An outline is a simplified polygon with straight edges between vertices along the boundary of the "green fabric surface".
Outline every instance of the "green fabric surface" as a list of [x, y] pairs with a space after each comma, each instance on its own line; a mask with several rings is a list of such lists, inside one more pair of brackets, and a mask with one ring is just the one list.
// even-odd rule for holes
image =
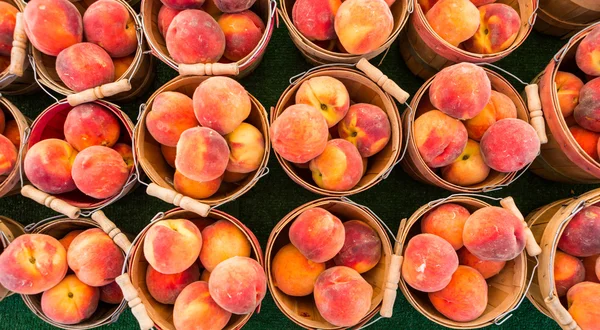
[[[254, 188], [240, 198], [218, 208], [238, 218], [250, 228], [258, 238], [263, 249], [273, 226], [291, 210], [305, 203], [320, 198], [297, 185], [286, 175], [272, 153], [269, 163], [270, 173], [259, 181]], [[368, 206], [395, 231], [401, 219], [410, 216], [416, 209], [432, 200], [448, 196], [448, 191], [414, 181], [398, 166], [387, 179], [367, 191], [351, 197], [354, 201]], [[280, 27], [276, 28], [261, 65], [248, 77], [240, 81], [267, 109], [275, 105], [281, 94], [289, 84], [289, 78], [310, 68], [290, 39], [285, 26], [281, 20]], [[578, 185], [560, 184], [547, 181], [526, 172], [520, 179], [501, 191], [490, 194], [494, 196], [513, 196], [518, 206], [524, 214], [558, 199], [570, 197], [583, 193], [597, 187], [590, 185]], [[530, 81], [546, 66], [552, 57], [566, 41], [542, 35], [534, 31], [524, 44], [506, 59], [495, 63], [526, 81]], [[105, 209], [105, 213], [124, 231], [137, 234], [157, 212], [170, 210], [173, 206], [146, 195], [143, 187], [138, 187], [135, 191]], [[19, 296], [15, 295], [0, 303], [0, 329], [49, 329], [53, 328], [36, 317], [25, 305]], [[437, 329], [442, 328], [424, 317], [412, 307], [398, 289], [393, 318], [383, 319], [370, 327], [373, 329]], [[24, 197], [17, 195], [0, 199], [0, 214], [26, 224], [33, 223], [54, 215], [52, 211]], [[380, 68], [387, 75], [412, 95], [424, 81], [413, 76], [404, 63], [400, 55], [397, 40], [391, 47]], [[526, 299], [520, 307], [501, 327], [505, 329], [559, 329], [555, 322], [538, 312]], [[284, 316], [274, 303], [271, 296], [267, 293], [260, 314], [254, 314], [245, 329], [291, 329], [299, 327]], [[119, 105], [135, 122], [139, 105], [146, 100], [153, 91], [176, 76], [176, 72], [160, 62], [156, 67], [156, 79], [147, 93], [133, 102]], [[41, 92], [31, 96], [8, 97], [25, 115], [33, 119], [54, 101], [45, 94]], [[128, 309], [116, 323], [102, 328], [109, 329], [137, 329], [137, 324]], [[512, 79], [513, 84], [519, 91], [524, 88]], [[375, 64], [380, 62], [381, 56], [371, 62]]]

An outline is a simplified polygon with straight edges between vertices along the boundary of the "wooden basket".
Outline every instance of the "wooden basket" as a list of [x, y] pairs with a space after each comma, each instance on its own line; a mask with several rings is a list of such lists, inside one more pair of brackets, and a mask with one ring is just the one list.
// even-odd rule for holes
[[279, 13], [287, 27], [291, 38], [294, 43], [308, 62], [314, 65], [319, 65], [337, 63], [355, 64], [362, 58], [369, 60], [388, 50], [391, 45], [396, 39], [407, 22], [410, 14], [412, 13], [414, 4], [411, 0], [398, 0], [390, 7], [394, 20], [394, 26], [392, 32], [384, 44], [375, 50], [369, 53], [361, 55], [356, 55], [328, 50], [321, 47], [316, 44], [302, 35], [295, 26], [291, 18], [295, 0], [280, 0], [281, 9]]
[[481, 54], [470, 52], [452, 45], [440, 38], [427, 21], [424, 13], [417, 0], [409, 0], [414, 2], [415, 10], [409, 22], [407, 29], [401, 36], [400, 49], [405, 62], [412, 73], [424, 79], [428, 79], [440, 70], [450, 65], [462, 62], [483, 63], [490, 63], [498, 61], [511, 53], [523, 43], [530, 33], [536, 17], [537, 4], [536, 0], [499, 0], [495, 2], [509, 5], [519, 12], [521, 19], [521, 28], [515, 40], [511, 46], [503, 51], [491, 54]]
[[143, 170], [153, 183], [149, 184], [146, 192], [150, 195], [159, 198], [167, 202], [204, 216], [208, 214], [212, 206], [228, 202], [241, 196], [253, 187], [260, 178], [268, 173], [267, 166], [270, 150], [269, 128], [266, 111], [259, 101], [248, 92], [252, 107], [249, 117], [245, 121], [258, 129], [263, 135], [265, 142], [265, 151], [259, 167], [256, 171], [252, 172], [243, 180], [234, 184], [223, 182], [217, 193], [207, 199], [196, 200], [178, 193], [173, 186], [174, 169], [168, 165], [160, 150], [161, 145], [154, 139], [147, 129], [145, 124], [147, 115], [152, 108], [153, 101], [158, 94], [168, 91], [176, 91], [187, 95], [191, 98], [198, 85], [210, 77], [204, 76], [179, 76], [159, 88], [140, 109], [141, 111], [134, 133], [135, 139], [134, 147], [138, 162]]
[[356, 66], [365, 73], [346, 67], [328, 67], [312, 70], [295, 81], [284, 91], [275, 108], [271, 109], [271, 125], [283, 111], [295, 103], [295, 94], [303, 82], [314, 77], [323, 76], [329, 76], [337, 79], [345, 85], [349, 93], [351, 100], [357, 103], [369, 103], [377, 106], [387, 113], [391, 127], [391, 137], [385, 148], [374, 156], [369, 157], [368, 166], [365, 174], [356, 186], [346, 191], [337, 191], [320, 188], [314, 182], [308, 169], [300, 169], [292, 163], [282, 158], [279, 154], [275, 153], [278, 161], [291, 179], [304, 188], [317, 194], [328, 196], [346, 196], [356, 194], [372, 187], [385, 178], [397, 163], [400, 157], [402, 142], [402, 125], [399, 118], [398, 109], [391, 96], [395, 98], [401, 103], [405, 103], [409, 96], [401, 89], [367, 61], [363, 58]]
[[266, 259], [265, 263], [269, 289], [277, 306], [285, 316], [300, 326], [307, 329], [344, 329], [328, 323], [319, 313], [315, 304], [313, 295], [298, 297], [289, 296], [284, 293], [275, 285], [271, 270], [272, 260], [277, 252], [284, 246], [290, 243], [289, 236], [289, 230], [293, 221], [304, 211], [317, 207], [324, 208], [339, 218], [343, 221], [358, 220], [365, 222], [376, 231], [382, 241], [382, 255], [378, 264], [368, 272], [361, 274], [364, 278], [373, 288], [373, 295], [370, 310], [360, 322], [351, 328], [359, 328], [364, 325], [380, 311], [381, 317], [391, 317], [400, 273], [401, 258], [393, 251], [389, 237], [386, 231], [387, 227], [372, 211], [345, 198], [335, 198], [329, 197], [310, 202], [297, 208], [285, 216], [275, 227], [269, 237], [265, 251]]
[[567, 310], [561, 303], [556, 291], [553, 277], [554, 271], [554, 260], [558, 242], [561, 235], [573, 216], [583, 208], [600, 202], [600, 188], [588, 192], [578, 197], [556, 201], [531, 212], [526, 219], [537, 241], [542, 248], [542, 252], [539, 257], [539, 265], [536, 276], [533, 272], [537, 260], [529, 256], [527, 261], [529, 277], [532, 281], [531, 287], [527, 294], [528, 298], [533, 305], [545, 315], [555, 320], [562, 329], [569, 330], [580, 329]]
[[[118, 195], [105, 199], [100, 200], [87, 196], [78, 190], [73, 191], [57, 195], [51, 195], [39, 190], [32, 185], [25, 185], [21, 190], [21, 194], [72, 219], [78, 218], [82, 210], [87, 210], [84, 215], [89, 215], [95, 210], [101, 208], [114, 202], [132, 190], [135, 186], [135, 181], [137, 177], [135, 165], [130, 171], [129, 178], [122, 190]], [[35, 120], [31, 126], [30, 133], [27, 141], [22, 142], [27, 144], [22, 152], [24, 157], [28, 149], [36, 143], [42, 140], [52, 138], [65, 139], [63, 129], [68, 112], [74, 107], [68, 104], [66, 100], [63, 100], [58, 103], [53, 104], [41, 113]], [[121, 135], [118, 142], [132, 145], [133, 124], [127, 115], [116, 105], [102, 100], [92, 102], [110, 111], [118, 118], [120, 125]]]
[[158, 24], [158, 13], [162, 5], [161, 1], [157, 0], [142, 0], [141, 9], [141, 13], [143, 30], [152, 53], [155, 56], [172, 68], [178, 71], [180, 75], [196, 75], [200, 76], [211, 75], [221, 75], [236, 76], [240, 78], [244, 77], [251, 73], [260, 63], [263, 57], [273, 32], [275, 25], [275, 17], [277, 4], [275, 0], [257, 0], [251, 9], [255, 13], [265, 22], [265, 30], [261, 39], [258, 44], [252, 52], [237, 62], [229, 63], [213, 63], [201, 64], [203, 63], [189, 65], [183, 64], [179, 64], [170, 56], [166, 45], [166, 41], [159, 31]]
[[[11, 242], [17, 237], [24, 234], [24, 226], [21, 224], [9, 218], [0, 215], [0, 235], [4, 235], [0, 239], [0, 255], [8, 245], [7, 243]], [[14, 293], [9, 291], [0, 284], [0, 303], [3, 299], [12, 295]]]
[[[60, 239], [73, 230], [84, 230], [92, 228], [100, 228], [111, 237], [123, 252], [123, 256], [131, 245], [126, 236], [106, 217], [102, 211], [97, 211], [92, 215], [92, 219], [76, 219], [60, 218], [48, 221], [46, 220], [27, 226], [27, 231], [36, 234], [45, 234]], [[127, 306], [127, 302], [124, 298], [120, 304], [108, 304], [100, 301], [97, 309], [91, 317], [78, 324], [70, 325], [55, 322], [47, 317], [43, 312], [41, 306], [41, 300], [42, 294], [35, 295], [21, 295], [25, 303], [30, 310], [42, 320], [51, 325], [62, 329], [73, 330], [78, 330], [91, 329], [116, 322], [121, 314]]]
[[[494, 324], [502, 319], [519, 306], [527, 290], [527, 263], [525, 251], [514, 259], [507, 262], [503, 270], [497, 275], [487, 280], [488, 286], [488, 304], [483, 314], [475, 320], [468, 322], [457, 322], [447, 318], [436, 310], [431, 303], [427, 294], [409, 287], [403, 279], [400, 280], [400, 288], [406, 298], [413, 307], [430, 320], [443, 326], [456, 329], [475, 329]], [[407, 221], [403, 220], [400, 230], [402, 232], [396, 247], [403, 253], [410, 239], [421, 232], [420, 220], [424, 214], [440, 204], [453, 203], [463, 206], [471, 212], [491, 205], [477, 198], [457, 194], [441, 200], [431, 202], [418, 209]], [[527, 235], [527, 254], [538, 255], [541, 251], [529, 229], [524, 222]], [[512, 198], [508, 197], [500, 201], [501, 205], [522, 220], [523, 216], [516, 207]]]
[[[125, 0], [115, 0], [125, 7], [135, 22], [137, 32], [138, 46], [134, 54], [134, 58], [132, 63], [125, 73], [114, 82], [106, 84], [76, 93], [65, 85], [60, 79], [55, 68], [56, 57], [47, 55], [32, 47], [33, 63], [34, 67], [39, 83], [62, 95], [67, 96], [68, 101], [72, 106], [101, 99], [106, 99], [110, 101], [129, 101], [134, 99], [144, 92], [152, 83], [155, 71], [152, 57], [148, 54], [144, 54], [147, 47], [144, 41], [141, 24], [137, 14]], [[82, 15], [88, 7], [97, 0], [81, 0], [76, 2], [72, 2]], [[23, 8], [27, 5], [24, 1], [22, 4]]]
[[[21, 157], [20, 153], [23, 148], [24, 141], [27, 139], [26, 135], [29, 128], [29, 124], [31, 121], [20, 112], [17, 107], [5, 98], [0, 96], [0, 111], [2, 111], [7, 121], [12, 119], [16, 121], [19, 130], [21, 143], [20, 147], [18, 147], [19, 157]], [[12, 171], [8, 175], [0, 176], [0, 197], [14, 194], [18, 192], [20, 188], [18, 185], [20, 181], [20, 167], [17, 163]]]
[[[150, 294], [146, 285], [146, 272], [148, 265], [143, 252], [144, 239], [148, 230], [154, 222], [167, 219], [203, 219], [199, 214], [177, 208], [158, 215], [140, 233], [134, 241], [126, 261], [127, 265], [122, 275], [117, 278], [117, 282], [121, 287], [132, 309], [132, 313], [137, 318], [142, 330], [154, 327], [161, 330], [175, 330], [173, 322], [173, 305], [160, 304]], [[264, 267], [263, 253], [257, 238], [242, 222], [227, 213], [217, 210], [211, 210], [207, 218], [217, 221], [222, 220], [230, 222], [243, 232], [250, 243], [252, 250], [250, 258], [257, 260], [260, 265]], [[232, 314], [228, 324], [224, 329], [228, 330], [239, 329], [250, 320], [253, 313], [242, 315]], [[260, 304], [256, 309], [257, 314], [260, 310]]]
[[564, 37], [568, 37], [579, 31], [600, 20], [600, 2], [593, 0], [563, 0], [559, 1], [553, 0], [540, 0], [538, 12], [538, 19], [534, 27], [539, 32], [553, 36]]

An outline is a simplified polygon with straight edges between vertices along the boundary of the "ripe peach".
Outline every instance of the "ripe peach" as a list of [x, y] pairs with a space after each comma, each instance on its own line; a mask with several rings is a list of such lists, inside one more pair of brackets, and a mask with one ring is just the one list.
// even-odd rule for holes
[[186, 286], [178, 297], [173, 308], [173, 322], [176, 330], [193, 329], [223, 329], [228, 323], [231, 317], [231, 313], [223, 309], [214, 301], [209, 292], [209, 286], [207, 282], [202, 281], [198, 281]]
[[391, 129], [389, 120], [387, 114], [380, 108], [371, 104], [359, 103], [351, 106], [347, 114], [338, 125], [338, 132], [341, 138], [347, 140], [355, 145], [358, 149], [362, 157], [371, 157], [383, 149], [387, 144], [391, 135]]
[[600, 240], [596, 239], [600, 236], [600, 207], [596, 206], [589, 206], [578, 212], [570, 221], [563, 232], [558, 244], [558, 248], [567, 253], [573, 256], [580, 257], [585, 257], [600, 254]]
[[93, 228], [86, 230], [74, 238], [67, 252], [67, 261], [69, 266], [75, 273], [80, 280], [90, 286], [98, 287], [106, 285], [113, 281], [121, 272], [124, 261], [124, 257], [120, 249], [107, 234], [98, 228]]
[[313, 293], [315, 282], [319, 276], [326, 268], [324, 263], [316, 263], [307, 259], [293, 244], [287, 244], [279, 250], [273, 259], [272, 264], [272, 275], [276, 286], [284, 293], [291, 296], [305, 296]]
[[91, 103], [85, 103], [75, 107], [68, 113], [63, 127], [66, 141], [78, 151], [81, 151], [92, 146], [102, 146], [111, 147], [115, 145], [119, 138], [120, 134], [120, 128], [119, 123], [115, 115], [110, 111], [99, 104]]
[[449, 116], [437, 110], [432, 110], [422, 115], [414, 121], [414, 132], [415, 142], [419, 152], [424, 161], [429, 167], [436, 168], [449, 165], [460, 156], [467, 144], [468, 140], [468, 134], [466, 128], [460, 121]]
[[599, 160], [598, 153], [598, 142], [600, 138], [600, 133], [590, 131], [576, 125], [568, 128], [573, 137], [577, 142], [582, 149], [592, 158], [597, 161]]
[[418, 2], [422, 9], [425, 14], [440, 0], [418, 0]]
[[326, 76], [312, 78], [302, 83], [296, 94], [296, 104], [304, 104], [311, 105], [322, 112], [325, 118], [329, 127], [333, 127], [345, 117], [350, 106], [350, 97], [344, 84], [338, 80], [334, 78]]
[[72, 165], [78, 152], [66, 141], [55, 139], [46, 139], [35, 144], [26, 152], [24, 163], [24, 170], [28, 179], [34, 186], [43, 191], [52, 194], [58, 194], [72, 191], [77, 188], [71, 174]]
[[600, 63], [598, 63], [598, 56], [600, 56], [600, 28], [596, 27], [582, 40], [577, 49], [576, 56], [576, 62], [578, 67], [585, 73], [592, 76], [600, 76]]
[[292, 19], [295, 26], [303, 36], [311, 40], [331, 40], [336, 39], [336, 32], [334, 29], [334, 23], [338, 10], [342, 3], [341, 0], [298, 0], [294, 2], [292, 14]]
[[20, 147], [21, 139], [19, 130], [17, 122], [14, 120], [10, 120], [6, 122], [3, 133], [2, 134], [12, 142], [14, 146], [18, 148]]
[[475, 34], [463, 44], [466, 50], [471, 52], [483, 54], [494, 54], [505, 50], [513, 44], [518, 34], [521, 27], [521, 20], [518, 12], [510, 6], [502, 3], [494, 3], [478, 7], [481, 19], [479, 27]]
[[214, 180], [222, 176], [227, 166], [229, 158], [229, 149], [227, 143], [224, 138], [215, 131], [209, 128], [203, 127], [191, 128], [183, 132], [177, 145], [175, 164], [178, 171], [186, 177], [194, 181], [203, 182]]
[[257, 0], [214, 0], [214, 3], [219, 10], [225, 13], [231, 13], [240, 12], [248, 9], [252, 7]]
[[68, 249], [72, 242], [79, 234], [83, 232], [83, 230], [75, 230], [70, 232], [58, 241], [62, 244], [66, 251], [68, 251]]
[[65, 49], [59, 53], [56, 59], [56, 72], [63, 83], [69, 88], [76, 92], [78, 92], [108, 83], [114, 82], [115, 78], [113, 61], [107, 52], [102, 48], [95, 44], [86, 42], [76, 44]]
[[559, 297], [566, 295], [568, 290], [577, 283], [584, 281], [585, 277], [585, 269], [582, 261], [574, 257], [560, 251], [556, 251], [554, 262], [554, 279], [557, 292]]
[[362, 177], [363, 169], [363, 164], [361, 156], [356, 147], [351, 143], [342, 139], [335, 139], [327, 142], [327, 145], [324, 151], [310, 162], [309, 167], [312, 172], [313, 179], [318, 186], [324, 189], [342, 191], [352, 189], [359, 182]]
[[325, 262], [335, 257], [342, 248], [345, 240], [345, 230], [341, 220], [325, 209], [319, 207], [315, 207], [304, 211], [294, 220], [289, 230], [289, 237], [292, 244], [308, 259], [314, 262], [321, 263]]
[[133, 152], [131, 146], [128, 144], [122, 143], [118, 143], [113, 146], [113, 149], [119, 153], [123, 159], [127, 166], [127, 170], [130, 171], [132, 168], [134, 164]]
[[262, 161], [265, 150], [265, 142], [262, 133], [256, 128], [250, 124], [246, 123], [241, 123], [236, 129], [224, 137], [230, 149], [229, 161], [227, 167], [227, 171], [238, 173], [249, 173], [258, 169]]
[[580, 328], [594, 330], [598, 328], [598, 321], [600, 318], [600, 310], [598, 307], [600, 304], [600, 284], [589, 282], [582, 282], [572, 287], [567, 293], [568, 309], [569, 313]]
[[462, 206], [452, 203], [445, 203], [427, 212], [421, 219], [421, 232], [436, 235], [444, 239], [450, 243], [455, 250], [459, 250], [463, 245], [462, 235], [463, 233], [464, 225], [470, 214], [468, 210]]
[[169, 219], [156, 222], [147, 232], [144, 241], [144, 255], [148, 262], [154, 269], [163, 274], [174, 274], [183, 272], [195, 263], [201, 251], [203, 241], [202, 236], [199, 230], [191, 221], [183, 219]]
[[117, 283], [114, 281], [110, 283], [99, 288], [100, 292], [100, 301], [104, 302], [108, 304], [119, 304], [123, 301], [124, 297], [121, 289]]
[[213, 224], [215, 221], [211, 219], [207, 218], [196, 218], [194, 219], [190, 219], [191, 222], [194, 223], [201, 233], [207, 226], [208, 226]]
[[66, 324], [77, 324], [92, 316], [98, 306], [100, 294], [99, 289], [88, 285], [79, 280], [76, 275], [68, 275], [58, 284], [54, 287], [43, 293], [41, 299], [41, 308], [43, 312], [47, 317], [55, 322]]
[[447, 286], [458, 266], [458, 257], [452, 245], [442, 238], [432, 234], [425, 233], [417, 235], [411, 238], [404, 252], [404, 260], [402, 266], [402, 276], [406, 283], [413, 288], [423, 292], [433, 292], [438, 291]]
[[18, 159], [18, 151], [16, 146], [7, 138], [3, 135], [0, 134], [0, 175], [6, 175], [10, 173], [14, 169]]
[[239, 61], [248, 55], [256, 48], [260, 41], [265, 30], [265, 25], [260, 17], [250, 10], [237, 13], [224, 14], [218, 19], [218, 23], [224, 33], [226, 42], [224, 57], [232, 61]]
[[476, 6], [468, 0], [440, 0], [426, 13], [426, 18], [432, 29], [436, 32], [438, 36], [453, 46], [458, 47], [462, 42], [466, 41], [476, 33], [480, 24], [480, 13]]
[[496, 113], [494, 104], [490, 101], [486, 105], [481, 112], [474, 117], [463, 122], [467, 130], [469, 138], [476, 141], [480, 141], [485, 132], [496, 122]]
[[495, 261], [483, 260], [478, 258], [470, 252], [467, 248], [464, 247], [457, 251], [458, 256], [460, 265], [468, 266], [476, 270], [486, 279], [490, 278], [500, 273], [505, 266], [507, 261]]
[[461, 155], [456, 158], [454, 162], [446, 166], [441, 169], [441, 175], [443, 179], [451, 183], [461, 186], [469, 186], [483, 182], [489, 176], [490, 169], [483, 160], [479, 143], [469, 139]]
[[475, 6], [479, 7], [488, 4], [493, 3], [497, 0], [470, 0]]
[[378, 264], [381, 258], [382, 252], [382, 245], [381, 240], [376, 231], [363, 221], [357, 220], [353, 220], [343, 223], [345, 231], [345, 239], [344, 244], [339, 253], [335, 256], [334, 261], [337, 266], [344, 266], [349, 267], [355, 270], [359, 273], [364, 273], [370, 270]]
[[[600, 269], [600, 257], [600, 253], [599, 255], [595, 255], [588, 257], [583, 258], [582, 262], [585, 270], [585, 276], [584, 281], [594, 282], [596, 283], [600, 283]], [[598, 264], [598, 274], [596, 274], [596, 267]]]
[[492, 90], [491, 95], [490, 102], [493, 103], [496, 117], [496, 122], [502, 119], [511, 118], [517, 118], [517, 110], [514, 102], [506, 95], [496, 91]]
[[176, 170], [175, 172], [173, 181], [175, 190], [186, 196], [197, 199], [203, 199], [208, 198], [215, 194], [218, 190], [221, 184], [222, 180], [222, 176], [210, 181], [204, 182], [200, 182], [192, 180], [186, 177]]
[[73, 45], [81, 42], [83, 37], [83, 25], [81, 15], [75, 6], [70, 2], [66, 0], [32, 0], [27, 3], [24, 12], [24, 27], [28, 38], [34, 47], [43, 53], [52, 56], [56, 56], [63, 50]]
[[534, 128], [528, 123], [519, 119], [508, 118], [498, 121], [487, 130], [481, 140], [480, 145], [483, 159], [488, 166], [493, 169], [500, 172], [515, 172], [525, 167], [536, 158], [540, 151], [540, 140]]
[[171, 22], [167, 31], [166, 38], [166, 45], [170, 55], [175, 62], [185, 64], [208, 63], [217, 62], [222, 56], [225, 50], [226, 40], [223, 32], [216, 21], [208, 14], [200, 10], [194, 9], [187, 9], [176, 15]]
[[113, 63], [115, 70], [115, 81], [117, 81], [123, 78], [124, 78], [124, 74], [125, 74], [132, 64], [134, 59], [135, 59], [135, 54], [134, 54], [123, 57], [117, 58], [113, 58]]
[[248, 177], [249, 173], [240, 173], [225, 171], [224, 175], [223, 176], [223, 181], [229, 183], [236, 183], [241, 181]]
[[201, 9], [204, 4], [205, 0], [161, 0], [164, 6], [167, 6], [173, 9], [179, 10], [181, 11], [187, 9]]
[[580, 92], [579, 104], [575, 108], [573, 114], [576, 121], [583, 128], [596, 132], [600, 132], [600, 78], [595, 78], [584, 85]]
[[102, 146], [93, 146], [85, 149], [76, 155], [72, 168], [72, 176], [76, 186], [80, 191], [89, 196], [98, 199], [104, 199], [114, 196], [120, 192], [128, 179], [129, 173], [128, 166], [121, 155], [116, 151], [110, 148]]
[[117, 58], [127, 56], [133, 53], [136, 49], [138, 45], [135, 21], [126, 8], [121, 4], [113, 0], [99, 0], [92, 3], [86, 10], [83, 16], [83, 24], [86, 41], [99, 45], [111, 56]]
[[580, 91], [584, 85], [583, 81], [573, 74], [568, 72], [558, 71], [555, 76], [555, 80], [559, 102], [560, 107], [563, 117], [569, 117], [579, 102]]
[[63, 246], [54, 238], [50, 236], [42, 234], [24, 234], [16, 238], [0, 255], [0, 284], [5, 288], [16, 293], [23, 294], [38, 294], [55, 286], [64, 278], [68, 270], [67, 261], [67, 254]]
[[165, 145], [161, 145], [161, 152], [166, 162], [173, 168], [175, 168], [176, 150], [178, 149], [175, 147], [170, 147]]
[[249, 257], [251, 254], [251, 248], [249, 240], [243, 232], [231, 222], [223, 220], [219, 220], [213, 224], [208, 226], [202, 230], [202, 239], [203, 243], [199, 258], [204, 268], [210, 272], [213, 272], [217, 265], [226, 260], [236, 256], [243, 257]]
[[339, 8], [335, 18], [335, 31], [344, 49], [351, 54], [366, 54], [375, 50], [383, 45], [391, 34], [394, 26], [394, 19], [389, 7], [383, 2], [379, 0], [345, 0]]
[[182, 133], [187, 129], [199, 126], [198, 122], [194, 114], [193, 103], [192, 99], [186, 95], [178, 92], [167, 91], [159, 94], [154, 99], [151, 110], [146, 117], [146, 126], [149, 132], [155, 140], [161, 144], [171, 147], [175, 147]]
[[200, 277], [200, 280], [203, 281], [208, 282], [210, 278], [210, 272], [208, 270], [204, 269]]
[[19, 11], [16, 7], [6, 2], [1, 2], [0, 5], [0, 55], [5, 56], [10, 56], [12, 46], [14, 30], [16, 22], [16, 15]]
[[160, 34], [165, 38], [169, 27], [171, 23], [175, 16], [181, 12], [181, 10], [174, 9], [166, 5], [162, 5], [158, 13], [157, 23]]
[[175, 304], [178, 295], [183, 291], [185, 287], [196, 281], [198, 281], [200, 277], [200, 273], [198, 265], [194, 263], [187, 269], [182, 272], [173, 274], [163, 274], [157, 271], [149, 265], [146, 272], [146, 284], [149, 292], [155, 300], [162, 304]]
[[196, 89], [193, 96], [193, 106], [196, 118], [201, 125], [212, 129], [223, 135], [229, 134], [235, 129], [249, 116], [251, 109], [251, 101], [247, 92], [241, 84], [231, 78], [225, 77], [211, 77], [200, 84]]

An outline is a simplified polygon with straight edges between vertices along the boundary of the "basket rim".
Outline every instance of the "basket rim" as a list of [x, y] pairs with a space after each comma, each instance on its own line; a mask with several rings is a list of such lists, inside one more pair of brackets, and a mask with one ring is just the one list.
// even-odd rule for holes
[[594, 24], [594, 22], [586, 23], [578, 23], [566, 21], [564, 21], [558, 18], [547, 12], [544, 8], [540, 6], [538, 9], [538, 18], [542, 19], [544, 22], [549, 23], [546, 19], [550, 19], [563, 24], [572, 26], [572, 29], [576, 30], [579, 29], [583, 29], [589, 26]]
[[[25, 152], [24, 148], [26, 131], [29, 127], [28, 118], [23, 115], [23, 114], [14, 104], [4, 97], [0, 97], [0, 105], [10, 113], [17, 124], [20, 137], [20, 145], [17, 150], [17, 161], [14, 167], [4, 180], [0, 181], [0, 197], [4, 196], [4, 194], [10, 192], [21, 180], [17, 180], [20, 175], [21, 170], [20, 165], [20, 159], [24, 157], [20, 154]], [[11, 183], [15, 180], [14, 184]], [[6, 189], [6, 191], [2, 191]]]

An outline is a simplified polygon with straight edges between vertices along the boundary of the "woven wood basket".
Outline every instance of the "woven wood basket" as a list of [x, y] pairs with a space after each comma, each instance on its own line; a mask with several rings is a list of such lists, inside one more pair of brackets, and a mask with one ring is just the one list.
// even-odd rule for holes
[[407, 22], [409, 16], [413, 10], [413, 4], [412, 0], [396, 0], [394, 4], [390, 7], [394, 20], [394, 26], [391, 34], [384, 44], [375, 50], [369, 53], [361, 55], [356, 55], [329, 50], [321, 47], [305, 37], [299, 32], [293, 23], [292, 18], [292, 12], [295, 0], [282, 0], [280, 3], [281, 9], [279, 13], [287, 27], [291, 38], [294, 43], [308, 62], [314, 65], [319, 65], [337, 63], [355, 64], [362, 58], [369, 60], [388, 50], [391, 45], [396, 39]]
[[[4, 97], [0, 97], [0, 109], [4, 114], [6, 121], [11, 120], [11, 119], [16, 121], [20, 135], [21, 145], [18, 149], [19, 153], [19, 158], [25, 139], [26, 141], [26, 132], [29, 128], [30, 120], [21, 113], [18, 108]], [[18, 185], [20, 181], [20, 167], [18, 163], [15, 167], [8, 175], [0, 176], [0, 197], [14, 194], [18, 192], [20, 188]]]
[[[24, 234], [24, 226], [21, 224], [9, 218], [0, 215], [0, 235], [4, 235], [0, 239], [0, 255], [8, 245], [11, 242], [17, 237]], [[14, 293], [9, 291], [0, 284], [0, 302], [5, 298], [10, 296]]]
[[285, 316], [300, 326], [307, 329], [344, 329], [328, 323], [319, 313], [315, 304], [313, 295], [298, 297], [289, 296], [282, 292], [275, 284], [271, 271], [272, 260], [277, 252], [284, 246], [290, 243], [289, 236], [289, 230], [292, 223], [300, 214], [306, 210], [318, 207], [324, 208], [339, 218], [343, 221], [358, 220], [365, 222], [376, 231], [382, 241], [382, 255], [378, 264], [371, 270], [360, 275], [373, 287], [373, 296], [369, 312], [353, 328], [359, 328], [365, 324], [378, 313], [383, 317], [391, 317], [399, 279], [401, 258], [393, 249], [387, 231], [387, 227], [372, 211], [345, 198], [335, 198], [329, 197], [313, 201], [303, 205], [290, 212], [278, 223], [270, 234], [265, 252], [266, 258], [265, 263], [269, 289], [277, 306]]
[[230, 63], [210, 63], [204, 64], [200, 63], [191, 65], [179, 64], [170, 56], [166, 45], [166, 41], [159, 31], [158, 24], [158, 13], [162, 5], [161, 1], [157, 0], [142, 0], [141, 9], [141, 13], [143, 30], [152, 53], [155, 56], [172, 68], [178, 71], [180, 75], [196, 75], [200, 76], [211, 75], [219, 75], [236, 76], [240, 78], [244, 77], [251, 73], [260, 63], [263, 57], [275, 27], [276, 17], [276, 10], [277, 4], [275, 0], [257, 0], [251, 9], [255, 13], [262, 19], [265, 24], [265, 31], [259, 43], [253, 51], [245, 57], [236, 62]]
[[515, 40], [511, 46], [503, 51], [491, 54], [483, 54], [473, 53], [454, 46], [440, 38], [427, 21], [424, 13], [417, 0], [409, 0], [414, 2], [415, 10], [409, 21], [407, 30], [401, 35], [400, 50], [406, 64], [412, 73], [426, 80], [445, 67], [459, 62], [486, 63], [493, 63], [507, 56], [522, 44], [531, 32], [536, 16], [537, 4], [536, 0], [499, 0], [495, 2], [509, 5], [520, 13], [521, 21], [521, 28]]
[[534, 26], [536, 30], [542, 33], [554, 36], [563, 37], [568, 37], [579, 31], [600, 20], [600, 3], [596, 0], [563, 0], [559, 1], [553, 0], [540, 0], [538, 15], [539, 18]]
[[[57, 195], [51, 195], [39, 190], [32, 185], [25, 184], [21, 190], [21, 194], [72, 219], [77, 219], [84, 209], [83, 215], [90, 215], [96, 209], [101, 208], [114, 202], [132, 190], [135, 186], [135, 182], [137, 175], [135, 167], [130, 170], [130, 176], [122, 190], [118, 195], [105, 199], [100, 200], [85, 195], [77, 189], [73, 191]], [[31, 126], [30, 133], [27, 139], [23, 139], [26, 146], [22, 152], [24, 157], [28, 149], [36, 143], [42, 140], [51, 138], [64, 139], [64, 133], [63, 129], [67, 114], [74, 107], [67, 103], [66, 99], [63, 100], [50, 106], [37, 117]], [[112, 112], [119, 119], [121, 135], [118, 142], [132, 145], [133, 124], [127, 115], [116, 105], [102, 100], [92, 102]]]
[[[474, 329], [498, 323], [519, 306], [527, 290], [527, 263], [525, 251], [514, 259], [507, 262], [503, 270], [497, 275], [487, 280], [488, 286], [488, 304], [483, 314], [475, 320], [468, 322], [457, 322], [447, 318], [436, 310], [431, 303], [427, 294], [409, 287], [403, 279], [400, 280], [400, 288], [406, 298], [413, 307], [430, 320], [443, 326], [456, 329]], [[471, 213], [481, 208], [491, 206], [480, 198], [486, 197], [475, 198], [458, 194], [441, 200], [431, 202], [418, 209], [405, 223], [404, 228], [400, 228], [401, 234], [396, 247], [403, 253], [409, 240], [416, 235], [421, 233], [420, 220], [424, 214], [439, 205], [447, 203], [455, 203], [468, 209]], [[542, 252], [525, 223], [523, 224], [527, 230], [527, 254], [536, 255]], [[500, 202], [503, 208], [507, 209], [519, 218], [523, 219], [512, 198], [508, 197]]]
[[527, 259], [528, 269], [528, 277], [533, 281], [527, 296], [532, 304], [545, 315], [555, 320], [562, 329], [569, 330], [581, 329], [573, 319], [561, 302], [557, 294], [553, 276], [554, 272], [554, 259], [560, 237], [573, 216], [583, 208], [600, 202], [600, 188], [588, 192], [577, 197], [556, 201], [531, 212], [526, 219], [537, 241], [542, 248], [542, 252], [539, 257], [539, 266], [537, 270], [537, 275], [532, 273], [537, 260], [531, 257]]

